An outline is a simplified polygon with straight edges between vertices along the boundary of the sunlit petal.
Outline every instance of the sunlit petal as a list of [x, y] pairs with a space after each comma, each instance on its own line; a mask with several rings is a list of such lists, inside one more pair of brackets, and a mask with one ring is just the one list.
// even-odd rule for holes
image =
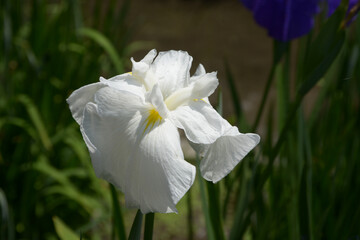
[[230, 127], [227, 131], [212, 144], [202, 146], [202, 152], [203, 158], [200, 164], [200, 170], [203, 177], [207, 180], [216, 183], [230, 173], [237, 164], [259, 143], [260, 139], [259, 135], [250, 133], [246, 134], [239, 133], [238, 129], [235, 127]]
[[180, 106], [187, 105], [195, 101], [204, 99], [211, 95], [214, 92], [218, 85], [218, 80], [216, 75], [216, 71], [211, 73], [208, 73], [201, 76], [195, 81], [191, 82], [187, 87], [181, 88], [172, 93], [165, 101], [166, 104], [169, 110], [174, 110]]
[[94, 99], [95, 92], [107, 85], [103, 83], [97, 82], [99, 83], [95, 83], [84, 86], [76, 90], [71, 94], [67, 100], [71, 112], [73, 117], [79, 125], [80, 124], [81, 124], [83, 116], [83, 112], [85, 107], [87, 103], [92, 102]]
[[75, 91], [68, 100], [73, 116], [78, 123], [85, 142], [89, 150], [96, 175], [110, 182], [124, 193], [126, 206], [139, 208], [142, 213], [155, 212], [167, 213], [176, 211], [176, 204], [193, 184], [195, 176], [195, 167], [185, 161], [180, 143], [178, 128], [184, 129], [186, 136], [195, 147], [202, 157], [200, 168], [203, 176], [208, 180], [217, 182], [231, 171], [236, 165], [259, 141], [259, 137], [254, 134], [241, 134], [217, 113], [209, 103], [208, 98], [215, 90], [218, 85], [217, 72], [207, 73], [201, 63], [191, 79], [189, 75], [192, 59], [185, 51], [174, 51], [162, 52], [156, 57], [156, 50], [151, 50], [139, 63], [132, 59], [133, 66], [132, 71], [109, 79], [101, 78], [99, 83], [88, 85]]
[[188, 105], [179, 107], [175, 110], [171, 112], [174, 123], [178, 127], [184, 130], [187, 138], [192, 142], [195, 143], [209, 144], [214, 142], [218, 138], [220, 137], [225, 130], [222, 123], [222, 118], [211, 105], [201, 100], [197, 100], [192, 102]]
[[100, 82], [101, 82], [115, 89], [126, 91], [130, 92], [138, 96], [143, 98], [144, 94], [146, 91], [145, 87], [144, 87], [143, 83], [136, 78], [130, 73], [124, 73], [126, 74], [118, 75], [109, 79], [106, 79], [102, 77], [100, 77]]
[[152, 106], [130, 92], [120, 91], [108, 87], [100, 90], [96, 93], [95, 102], [87, 104], [81, 129], [90, 152], [96, 175], [112, 183], [124, 192], [127, 206], [140, 208], [143, 213], [152, 212], [176, 212], [176, 204], [194, 182], [195, 170], [193, 166], [185, 161], [181, 149], [179, 135], [177, 129], [172, 123], [161, 118], [157, 118], [152, 124], [148, 124], [150, 113]]
[[163, 95], [165, 99], [173, 92], [177, 89], [185, 87], [188, 83], [190, 77], [189, 72], [191, 65], [192, 61], [192, 57], [186, 52], [182, 51], [168, 51], [166, 52], [160, 52], [154, 61], [150, 68], [150, 72], [152, 76], [156, 76], [158, 82]]

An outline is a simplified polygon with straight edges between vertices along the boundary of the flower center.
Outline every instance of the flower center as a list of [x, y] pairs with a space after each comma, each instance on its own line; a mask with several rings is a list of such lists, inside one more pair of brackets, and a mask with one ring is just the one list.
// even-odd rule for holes
[[158, 122], [161, 123], [162, 119], [163, 119], [155, 108], [150, 110], [149, 109], [149, 114], [146, 120], [145, 121], [146, 125], [144, 131], [144, 132], [150, 127], [149, 131], [153, 129], [154, 125]]

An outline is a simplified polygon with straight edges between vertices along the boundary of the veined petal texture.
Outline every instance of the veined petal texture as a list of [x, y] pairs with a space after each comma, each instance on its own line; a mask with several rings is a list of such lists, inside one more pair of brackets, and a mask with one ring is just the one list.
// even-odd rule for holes
[[155, 59], [153, 63], [150, 67], [148, 78], [156, 78], [158, 82], [162, 92], [164, 98], [166, 98], [177, 89], [185, 87], [188, 83], [190, 76], [189, 72], [191, 67], [192, 58], [187, 52], [181, 51], [176, 51], [173, 50], [165, 52], [160, 52], [158, 56]]
[[231, 172], [236, 165], [259, 143], [260, 139], [259, 135], [251, 133], [245, 134], [240, 133], [236, 127], [229, 127], [227, 131], [212, 144], [202, 145], [203, 157], [200, 164], [200, 168], [201, 174], [206, 180], [211, 181], [215, 183], [219, 181]]
[[139, 208], [143, 213], [154, 212], [168, 213], [177, 211], [176, 204], [193, 184], [195, 177], [195, 167], [184, 160], [178, 128], [183, 129], [188, 140], [199, 147], [198, 151], [203, 156], [200, 166], [201, 172], [205, 179], [216, 182], [226, 176], [247, 153], [260, 141], [257, 134], [242, 134], [219, 115], [209, 102], [208, 98], [215, 90], [218, 85], [217, 72], [206, 73], [205, 68], [200, 64], [194, 75], [190, 77], [190, 70], [192, 58], [187, 52], [181, 51], [160, 52], [156, 57], [156, 50], [151, 50], [139, 63], [132, 59], [132, 72], [119, 75], [109, 79], [101, 78], [99, 83], [91, 84], [74, 91], [67, 100], [70, 106], [71, 113], [79, 125], [85, 142], [89, 150], [93, 166], [97, 176], [113, 184], [125, 194], [126, 206]]
[[176, 126], [184, 130], [186, 137], [192, 142], [198, 144], [209, 144], [214, 142], [222, 135], [225, 130], [223, 124], [221, 123], [223, 119], [222, 118], [211, 105], [202, 100], [195, 100], [188, 105], [179, 107], [172, 112], [172, 117], [174, 122]]
[[67, 100], [71, 112], [73, 117], [79, 125], [82, 123], [84, 109], [87, 103], [93, 101], [94, 96], [97, 91], [107, 85], [104, 84], [99, 82], [95, 83], [84, 86], [74, 91]]
[[149, 126], [147, 123], [151, 106], [134, 94], [106, 87], [96, 93], [94, 102], [87, 104], [84, 114], [81, 130], [90, 152], [96, 175], [110, 182], [124, 192], [127, 206], [139, 208], [143, 213], [152, 212], [176, 212], [176, 204], [191, 186], [195, 177], [195, 168], [184, 160], [180, 144], [178, 129], [168, 121], [160, 120]]

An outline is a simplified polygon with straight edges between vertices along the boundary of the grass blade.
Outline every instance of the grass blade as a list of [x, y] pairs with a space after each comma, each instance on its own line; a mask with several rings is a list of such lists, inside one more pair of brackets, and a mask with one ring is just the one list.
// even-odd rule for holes
[[345, 40], [345, 31], [338, 29], [343, 16], [341, 12], [337, 11], [336, 13], [331, 16], [327, 22], [322, 28], [320, 32], [314, 41], [309, 48], [309, 53], [305, 61], [303, 73], [301, 76], [304, 76], [304, 80], [300, 86], [298, 90], [298, 95], [305, 96], [326, 72], [334, 61], [337, 56], [342, 48], [343, 44]]
[[78, 240], [79, 238], [76, 233], [72, 230], [59, 218], [55, 216], [54, 218], [53, 216], [53, 220], [56, 232], [61, 240]]
[[108, 38], [106, 38], [103, 34], [96, 30], [88, 28], [82, 28], [78, 30], [80, 35], [82, 35], [88, 37], [94, 41], [98, 44], [106, 51], [113, 63], [117, 72], [121, 74], [124, 70], [124, 68], [121, 59], [117, 52], [117, 51], [113, 45]]
[[52, 148], [52, 144], [47, 132], [46, 128], [42, 120], [39, 112], [32, 100], [28, 97], [24, 95], [20, 95], [19, 94], [18, 99], [25, 107], [39, 135], [41, 141], [43, 145], [46, 150], [50, 150]]
[[238, 92], [236, 87], [235, 80], [232, 73], [229, 65], [227, 61], [225, 60], [224, 62], [226, 74], [226, 78], [231, 92], [232, 101], [234, 108], [234, 109], [236, 116], [236, 120], [235, 125], [239, 126], [241, 122], [240, 123], [240, 119], [242, 119], [242, 113], [241, 100]]

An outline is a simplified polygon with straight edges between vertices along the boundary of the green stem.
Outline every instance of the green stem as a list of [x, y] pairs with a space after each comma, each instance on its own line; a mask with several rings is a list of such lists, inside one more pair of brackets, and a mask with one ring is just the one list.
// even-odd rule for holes
[[[214, 228], [211, 221], [209, 211], [209, 206], [207, 202], [206, 195], [206, 191], [204, 182], [203, 178], [200, 178], [199, 181], [200, 188], [200, 192], [202, 207], [205, 219], [207, 234], [207, 238], [210, 240], [215, 240], [214, 229]], [[199, 166], [200, 162], [199, 155], [197, 154], [196, 153], [197, 171], [199, 177], [201, 175]]]
[[273, 62], [271, 68], [270, 73], [267, 80], [264, 92], [262, 96], [261, 103], [259, 109], [257, 113], [255, 122], [252, 128], [252, 132], [256, 130], [259, 124], [265, 105], [272, 83], [277, 65], [280, 61], [281, 60], [284, 53], [285, 52], [289, 50], [289, 43], [287, 42], [282, 42], [274, 41], [273, 48]]
[[144, 236], [144, 240], [152, 240], [153, 233], [154, 219], [155, 214], [153, 213], [149, 213], [145, 215], [145, 225]]
[[188, 240], [192, 240], [193, 238], [194, 231], [193, 228], [193, 213], [192, 204], [191, 189], [190, 189], [187, 194], [187, 198], [188, 212], [188, 217], [187, 215], [188, 221]]
[[113, 233], [112, 232], [113, 240], [117, 232], [118, 239], [125, 239], [126, 237], [125, 229], [123, 221], [121, 209], [119, 203], [118, 196], [115, 188], [111, 183], [110, 185], [111, 195], [113, 206], [113, 214], [114, 220]]
[[140, 210], [138, 210], [133, 223], [132, 226], [129, 236], [128, 240], [140, 240], [141, 236], [141, 232], [142, 226], [143, 215]]
[[214, 183], [210, 182], [206, 182], [208, 196], [208, 200], [209, 206], [208, 204], [210, 218], [213, 228], [216, 240], [223, 240], [225, 239], [225, 235], [223, 230], [223, 226], [221, 214], [219, 194], [220, 193], [219, 189], [220, 185], [215, 185]]

